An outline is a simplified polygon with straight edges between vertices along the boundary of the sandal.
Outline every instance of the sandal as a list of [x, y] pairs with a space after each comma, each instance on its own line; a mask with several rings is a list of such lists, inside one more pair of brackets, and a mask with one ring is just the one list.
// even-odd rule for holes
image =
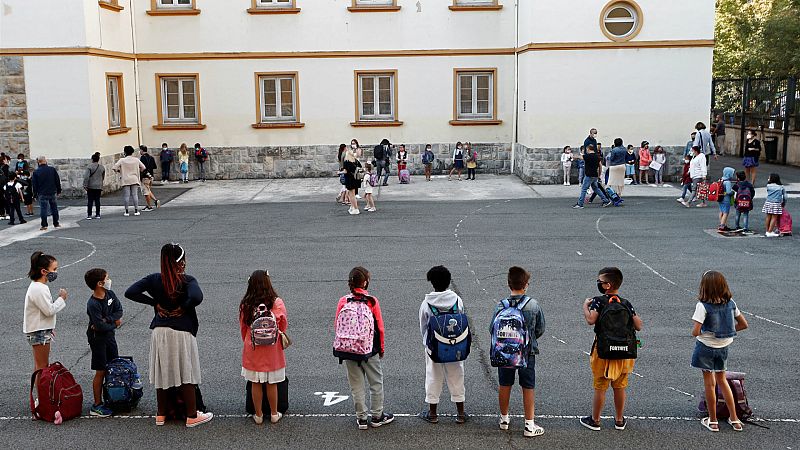
[[469, 415], [465, 413], [462, 415], [457, 415], [456, 418], [456, 423], [459, 424], [463, 424], [468, 420], [469, 416]]
[[709, 431], [714, 432], [719, 432], [719, 426], [717, 421], [710, 421], [710, 417], [706, 417], [701, 419], [701, 425], [708, 429]]
[[[743, 431], [743, 424], [740, 420], [732, 421], [729, 417], [727, 421], [730, 424], [734, 431], [741, 432]], [[737, 427], [738, 424], [738, 429]]]
[[425, 421], [429, 423], [434, 424], [438, 423], [438, 416], [432, 416], [431, 417], [429, 409], [418, 414], [418, 417]]

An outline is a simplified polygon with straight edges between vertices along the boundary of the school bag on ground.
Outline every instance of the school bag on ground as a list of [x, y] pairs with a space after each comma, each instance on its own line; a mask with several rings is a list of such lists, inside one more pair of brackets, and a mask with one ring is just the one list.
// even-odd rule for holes
[[401, 170], [399, 175], [400, 181], [400, 183], [404, 184], [408, 184], [410, 181], [410, 174], [409, 170], [405, 169], [404, 169], [402, 170]]
[[[601, 310], [595, 325], [597, 355], [601, 358], [610, 360], [631, 359], [637, 358], [637, 341], [633, 321], [632, 312], [617, 295], [607, 296], [607, 302]], [[605, 300], [606, 296], [594, 298], [599, 299]]]
[[515, 306], [511, 305], [508, 297], [501, 302], [503, 307], [495, 316], [492, 322], [491, 344], [490, 351], [490, 362], [493, 367], [518, 368], [523, 368], [527, 367], [530, 342], [524, 316], [522, 311], [529, 301], [530, 297], [524, 296]]
[[260, 304], [257, 308], [256, 317], [250, 326], [251, 330], [251, 343], [254, 350], [256, 346], [265, 346], [274, 345], [278, 339], [279, 331], [276, 318], [267, 308], [265, 304]]
[[429, 317], [426, 342], [429, 356], [435, 363], [449, 363], [465, 360], [469, 354], [472, 340], [467, 314], [458, 312], [458, 301], [452, 308], [446, 311], [441, 311], [429, 304], [433, 316]]
[[710, 184], [708, 188], [708, 193], [707, 200], [712, 202], [719, 201], [722, 196], [724, 196], [724, 185], [722, 180], [720, 180]]
[[106, 367], [106, 372], [103, 383], [103, 399], [106, 405], [116, 411], [129, 411], [137, 406], [143, 394], [143, 388], [136, 364], [134, 362], [132, 357], [119, 357], [110, 361]]
[[615, 191], [614, 189], [609, 186], [606, 186], [605, 189], [607, 195], [614, 205], [615, 206], [620, 206], [624, 201]]
[[[30, 405], [34, 419], [43, 420], [57, 424], [81, 416], [83, 401], [83, 395], [81, 387], [75, 380], [72, 374], [59, 362], [54, 362], [45, 368], [35, 371], [31, 376]], [[34, 399], [33, 390], [36, 389], [38, 402]]]
[[335, 336], [333, 346], [333, 353], [340, 361], [344, 360], [365, 361], [373, 355], [373, 350], [375, 327], [375, 319], [368, 303], [373, 298], [367, 297], [360, 299], [353, 297], [348, 297], [345, 303], [337, 316], [335, 324]]
[[793, 227], [791, 214], [784, 208], [783, 212], [779, 218], [779, 230], [782, 235], [787, 235], [792, 236], [792, 227]]
[[[277, 411], [283, 414], [286, 413], [289, 407], [288, 396], [288, 392], [289, 382], [287, 377], [283, 382], [277, 383], [278, 396], [277, 403]], [[255, 410], [251, 392], [254, 384], [247, 380], [246, 387], [246, 394], [245, 409], [248, 414], [255, 414]], [[261, 387], [263, 396], [262, 405], [262, 413], [266, 415], [271, 412], [269, 401], [267, 395], [267, 387], [265, 382]]]
[[[748, 403], [747, 395], [744, 386], [744, 373], [736, 372], [726, 372], [726, 378], [734, 397], [736, 414], [740, 421], [746, 422], [753, 417], [753, 412]], [[717, 402], [716, 406], [717, 418], [724, 420], [730, 418], [730, 413], [721, 391], [721, 387], [717, 384], [716, 391]], [[699, 403], [698, 408], [699, 412], [704, 415], [708, 415], [708, 409], [703, 393], [699, 396], [702, 400]]]

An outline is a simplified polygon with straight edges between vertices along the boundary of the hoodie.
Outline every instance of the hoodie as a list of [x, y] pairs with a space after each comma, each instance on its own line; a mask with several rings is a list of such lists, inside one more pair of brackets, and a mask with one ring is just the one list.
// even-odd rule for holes
[[452, 310], [453, 306], [457, 304], [456, 313], [465, 313], [463, 301], [456, 293], [449, 289], [441, 292], [433, 292], [426, 294], [425, 299], [421, 304], [419, 311], [420, 330], [422, 337], [423, 346], [427, 344], [428, 321], [433, 315], [431, 308], [432, 306], [443, 312]]
[[733, 179], [735, 175], [735, 169], [731, 167], [725, 167], [723, 170], [722, 182], [723, 188], [723, 192], [720, 192], [725, 195], [718, 198], [720, 203], [726, 202], [730, 204], [734, 193], [733, 186]]

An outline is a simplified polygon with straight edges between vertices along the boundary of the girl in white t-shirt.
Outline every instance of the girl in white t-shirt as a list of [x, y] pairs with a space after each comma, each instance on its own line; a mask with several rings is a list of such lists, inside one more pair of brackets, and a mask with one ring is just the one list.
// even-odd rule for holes
[[47, 255], [40, 251], [35, 251], [31, 257], [31, 265], [28, 275], [32, 281], [26, 293], [24, 304], [24, 314], [23, 331], [28, 342], [32, 346], [35, 370], [44, 369], [49, 365], [50, 344], [54, 336], [54, 330], [56, 323], [56, 314], [64, 308], [68, 293], [64, 288], [60, 289], [58, 298], [54, 301], [47, 283], [55, 281], [57, 277], [58, 263], [54, 256]]
[[718, 433], [716, 386], [719, 385], [730, 414], [728, 422], [735, 431], [743, 431], [743, 426], [736, 414], [734, 397], [726, 378], [726, 364], [728, 353], [727, 349], [738, 332], [748, 328], [747, 322], [735, 303], [725, 278], [720, 272], [708, 271], [702, 276], [695, 312], [692, 317], [693, 323], [692, 335], [697, 339], [691, 362], [691, 366], [702, 370], [705, 390], [705, 400], [709, 415], [701, 420], [701, 424], [710, 431]]
[[361, 187], [363, 190], [365, 197], [366, 205], [365, 210], [369, 212], [373, 212], [377, 211], [374, 200], [373, 189], [373, 183], [377, 183], [376, 178], [374, 177], [372, 164], [368, 162], [365, 165], [365, 170], [366, 172], [362, 181]]

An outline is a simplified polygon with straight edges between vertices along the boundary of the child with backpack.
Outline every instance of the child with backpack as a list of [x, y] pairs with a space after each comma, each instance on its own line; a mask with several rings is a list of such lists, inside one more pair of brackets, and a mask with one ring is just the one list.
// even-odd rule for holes
[[23, 197], [23, 186], [17, 179], [17, 174], [14, 172], [9, 172], [8, 177], [8, 181], [3, 188], [3, 194], [5, 197], [6, 203], [6, 207], [8, 211], [9, 219], [8, 225], [15, 225], [15, 212], [18, 217], [19, 224], [23, 224], [27, 223], [22, 214], [20, 205]]
[[690, 170], [691, 158], [688, 154], [684, 156], [684, 161], [682, 174], [681, 179], [682, 193], [681, 197], [677, 198], [677, 201], [685, 206], [687, 205], [686, 198], [686, 194], [692, 191], [692, 179], [690, 175]]
[[[740, 232], [744, 235], [750, 235], [755, 234], [749, 228], [749, 213], [753, 208], [753, 200], [755, 196], [755, 188], [747, 179], [747, 174], [743, 170], [736, 173], [738, 182], [732, 187], [736, 194], [735, 197], [736, 219], [734, 232]], [[742, 228], [740, 225], [742, 217], [744, 220]]]
[[733, 203], [733, 197], [735, 193], [733, 189], [733, 180], [735, 176], [735, 169], [731, 167], [725, 167], [723, 170], [723, 175], [719, 182], [718, 205], [719, 203], [719, 221], [718, 232], [727, 232], [732, 231], [727, 225], [731, 207]]
[[593, 390], [592, 415], [581, 418], [580, 423], [585, 427], [597, 432], [601, 429], [600, 416], [604, 405], [606, 392], [609, 386], [613, 387], [615, 410], [615, 430], [624, 430], [626, 426], [624, 411], [629, 374], [633, 372], [638, 343], [635, 332], [642, 330], [643, 323], [630, 302], [618, 296], [623, 280], [622, 272], [617, 267], [607, 267], [600, 270], [596, 282], [598, 291], [603, 295], [586, 299], [583, 305], [583, 312], [587, 324], [594, 326], [595, 337], [590, 355], [590, 364], [593, 375]]
[[726, 362], [728, 354], [728, 347], [733, 341], [738, 331], [742, 331], [749, 326], [734, 301], [725, 277], [720, 272], [708, 271], [702, 275], [697, 303], [692, 317], [693, 323], [692, 336], [697, 338], [691, 362], [691, 366], [702, 370], [704, 380], [706, 405], [709, 415], [701, 420], [701, 425], [712, 432], [718, 432], [716, 388], [718, 384], [730, 414], [728, 422], [735, 431], [743, 431], [743, 424], [737, 417], [734, 397], [726, 378]]
[[93, 389], [94, 401], [90, 410], [90, 415], [100, 417], [109, 417], [114, 413], [108, 406], [103, 404], [102, 393], [104, 380], [108, 363], [119, 357], [117, 344], [115, 338], [115, 329], [120, 326], [123, 313], [123, 309], [120, 301], [111, 289], [112, 282], [106, 270], [99, 268], [94, 268], [86, 272], [84, 278], [88, 288], [92, 290], [92, 294], [89, 298], [87, 304], [87, 314], [89, 318], [89, 324], [86, 332], [91, 352], [91, 369], [95, 371], [92, 385]]
[[779, 220], [784, 211], [786, 199], [786, 192], [785, 188], [782, 184], [780, 177], [777, 173], [770, 173], [767, 184], [767, 198], [762, 210], [766, 217], [765, 221], [766, 237], [777, 237], [781, 235], [778, 231], [779, 224]]
[[[348, 275], [349, 294], [339, 298], [335, 320], [335, 336], [333, 348], [333, 355], [339, 358], [340, 364], [344, 362], [355, 408], [359, 430], [365, 430], [371, 427], [375, 428], [391, 423], [394, 419], [394, 415], [384, 412], [384, 396], [381, 360], [384, 355], [384, 324], [378, 299], [368, 293], [370, 274], [368, 270], [360, 266], [352, 269]], [[365, 382], [369, 384], [371, 409], [367, 410]]]
[[187, 145], [184, 143], [182, 143], [179, 150], [178, 157], [179, 165], [179, 169], [181, 176], [181, 181], [184, 183], [188, 183], [188, 176], [189, 166], [188, 168], [189, 160], [189, 155]]
[[263, 270], [256, 270], [250, 276], [246, 293], [239, 305], [239, 322], [243, 343], [241, 375], [252, 384], [251, 395], [255, 412], [253, 418], [256, 424], [263, 424], [263, 388], [265, 383], [270, 412], [270, 423], [277, 423], [282, 417], [282, 413], [277, 410], [278, 402], [278, 383], [284, 382], [286, 378], [285, 370], [286, 366], [283, 337], [288, 325], [286, 309], [283, 301], [274, 290], [269, 273]]
[[[450, 289], [451, 274], [445, 266], [435, 266], [428, 271], [426, 277], [433, 287], [434, 291], [426, 295], [420, 306], [419, 313], [420, 330], [426, 350], [425, 363], [425, 388], [426, 396], [425, 401], [428, 405], [428, 410], [422, 412], [418, 415], [421, 419], [433, 424], [438, 423], [437, 410], [444, 381], [446, 380], [451, 399], [456, 404], [457, 410], [456, 423], [461, 424], [465, 423], [467, 418], [464, 408], [465, 396], [464, 373], [464, 361], [468, 355], [471, 339], [466, 313], [462, 299]], [[449, 345], [440, 341], [454, 338]]]
[[508, 430], [510, 425], [509, 406], [511, 392], [517, 373], [522, 390], [525, 420], [524, 437], [541, 436], [545, 430], [534, 423], [535, 403], [535, 355], [539, 353], [538, 340], [545, 332], [545, 320], [541, 308], [536, 300], [526, 295], [531, 275], [524, 268], [514, 266], [509, 269], [507, 279], [511, 295], [499, 303], [495, 309], [490, 329], [491, 337], [491, 346], [490, 357], [492, 366], [498, 367], [499, 391], [498, 397], [500, 413], [499, 429]]
[[30, 177], [30, 173], [27, 171], [23, 171], [18, 177], [19, 182], [23, 187], [23, 202], [26, 207], [25, 216], [34, 216], [33, 207], [33, 196], [32, 183]]
[[373, 165], [368, 161], [365, 165], [365, 174], [361, 186], [364, 192], [365, 204], [365, 210], [369, 212], [373, 212], [377, 211], [374, 200], [373, 189], [378, 181], [373, 171]]
[[199, 177], [202, 182], [206, 182], [206, 163], [208, 159], [208, 152], [202, 147], [199, 142], [194, 145], [194, 155], [199, 167]]
[[25, 295], [23, 331], [29, 344], [32, 345], [35, 370], [43, 369], [49, 365], [50, 345], [53, 339], [57, 313], [64, 309], [68, 295], [67, 290], [62, 288], [57, 299], [53, 300], [50, 290], [47, 284], [56, 281], [58, 273], [58, 262], [55, 257], [36, 250], [31, 257], [31, 265], [27, 276], [32, 280]]

